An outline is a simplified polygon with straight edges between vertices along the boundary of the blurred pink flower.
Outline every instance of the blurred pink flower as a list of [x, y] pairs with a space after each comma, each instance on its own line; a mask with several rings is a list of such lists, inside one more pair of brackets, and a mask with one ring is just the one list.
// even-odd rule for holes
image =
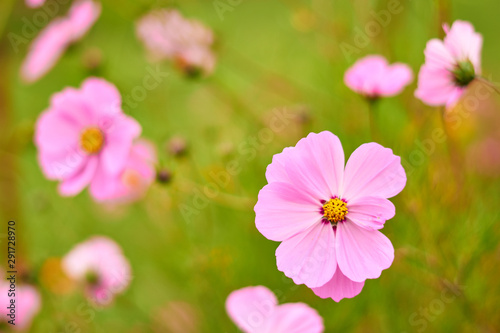
[[413, 80], [413, 73], [411, 69], [408, 65], [401, 63], [396, 63], [389, 65], [386, 59], [379, 55], [370, 55], [358, 60], [358, 61], [346, 71], [344, 78], [345, 84], [354, 91], [369, 98], [386, 97], [397, 95]]
[[108, 203], [129, 203], [137, 200], [141, 198], [155, 179], [156, 175], [155, 165], [157, 161], [156, 150], [152, 143], [143, 139], [139, 139], [132, 147], [125, 167], [123, 171], [115, 177], [109, 178], [108, 182], [111, 182], [108, 186], [113, 187], [114, 191], [110, 191], [108, 198], [101, 197], [97, 201], [104, 201]]
[[65, 51], [69, 45], [82, 38], [92, 26], [100, 15], [101, 8], [100, 4], [91, 0], [81, 0], [75, 2], [70, 9], [68, 15], [64, 17], [54, 19], [50, 24], [46, 26], [33, 42], [30, 47], [28, 54], [22, 65], [21, 72], [21, 76], [23, 80], [29, 83], [35, 82], [46, 74], [56, 63]]
[[448, 108], [454, 106], [464, 92], [466, 88], [475, 78], [481, 71], [481, 53], [483, 40], [481, 35], [475, 32], [474, 27], [469, 22], [457, 20], [452, 24], [451, 30], [446, 23], [443, 27], [446, 33], [444, 41], [437, 39], [433, 39], [428, 42], [424, 51], [425, 57], [425, 63], [420, 69], [418, 81], [418, 87], [414, 95], [425, 103], [432, 106], [439, 106], [444, 105]]
[[106, 305], [112, 302], [115, 296], [123, 292], [129, 285], [131, 281], [131, 268], [120, 247], [112, 240], [103, 236], [95, 236], [85, 241], [78, 244], [63, 258], [62, 263], [63, 270], [71, 278], [85, 284], [87, 297], [95, 303], [101, 305]]
[[215, 56], [211, 48], [214, 40], [212, 31], [197, 21], [184, 18], [177, 10], [171, 10], [161, 9], [150, 12], [137, 22], [136, 31], [138, 37], [143, 43], [153, 58], [160, 60], [165, 59], [173, 60], [185, 71], [190, 74], [200, 70], [208, 74], [212, 72], [215, 66]]
[[[28, 329], [35, 315], [40, 311], [41, 305], [41, 298], [39, 293], [33, 286], [27, 285], [16, 285], [15, 298], [15, 326], [8, 325], [16, 330], [24, 330]], [[0, 322], [6, 322], [12, 319], [8, 316], [10, 313], [10, 309], [6, 308], [10, 305], [11, 298], [8, 296], [10, 287], [10, 282], [5, 280], [1, 282], [0, 289], [0, 301], [2, 312], [2, 317]]]
[[354, 151], [344, 169], [344, 153], [338, 137], [327, 131], [318, 134], [312, 133], [299, 141], [295, 147], [285, 148], [282, 153], [275, 155], [266, 172], [268, 184], [260, 191], [255, 209], [257, 229], [268, 239], [282, 242], [276, 251], [278, 269], [283, 272], [297, 284], [305, 284], [322, 298], [330, 297], [337, 301], [357, 295], [362, 289], [365, 279], [378, 278], [382, 270], [391, 266], [394, 256], [394, 249], [389, 239], [379, 231], [387, 220], [395, 215], [395, 206], [387, 199], [399, 193], [406, 185], [406, 176], [399, 157], [394, 155], [391, 150], [374, 143], [364, 144]]
[[261, 286], [243, 288], [232, 292], [228, 297], [226, 301], [226, 310], [229, 316], [233, 321], [243, 332], [248, 333], [319, 333], [324, 331], [323, 319], [314, 309], [303, 303], [290, 303], [279, 305], [276, 297], [268, 288]]
[[114, 193], [114, 186], [109, 180], [122, 174], [124, 169], [128, 162], [130, 151], [134, 140], [140, 135], [141, 127], [134, 119], [124, 114], [121, 109], [121, 96], [117, 89], [111, 84], [103, 79], [89, 78], [82, 85], [81, 89], [67, 88], [61, 92], [53, 95], [49, 109], [42, 113], [36, 123], [35, 136], [35, 144], [38, 149], [38, 158], [42, 171], [49, 180], [60, 180], [59, 191], [61, 195], [68, 196], [76, 195], [90, 184], [90, 193], [97, 200], [108, 198]]
[[34, 8], [41, 7], [45, 2], [45, 0], [26, 0], [26, 5], [29, 7]]

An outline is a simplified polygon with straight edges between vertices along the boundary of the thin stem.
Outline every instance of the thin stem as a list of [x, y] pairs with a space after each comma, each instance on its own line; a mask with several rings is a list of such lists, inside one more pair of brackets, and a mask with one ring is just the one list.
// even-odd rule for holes
[[493, 89], [496, 93], [500, 94], [500, 89], [494, 84], [487, 79], [481, 76], [477, 76], [476, 79], [477, 80], [482, 83]]
[[377, 100], [375, 99], [367, 99], [368, 105], [369, 119], [370, 131], [371, 137], [374, 142], [379, 142], [380, 144], [380, 134], [378, 130], [377, 121], [377, 106], [376, 108]]
[[460, 193], [462, 193], [463, 186], [464, 182], [464, 173], [462, 167], [464, 163], [459, 147], [457, 143], [454, 139], [449, 130], [447, 121], [446, 120], [446, 115], [447, 111], [444, 106], [441, 111], [441, 119], [444, 132], [446, 136], [447, 140], [446, 140], [448, 148], [449, 160], [451, 165], [451, 169], [453, 173], [458, 186], [457, 196], [460, 198]]

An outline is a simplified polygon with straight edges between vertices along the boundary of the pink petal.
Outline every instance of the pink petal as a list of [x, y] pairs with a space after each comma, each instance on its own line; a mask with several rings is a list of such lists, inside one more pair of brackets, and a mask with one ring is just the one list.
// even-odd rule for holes
[[297, 144], [293, 152], [290, 153], [290, 157], [285, 167], [286, 172], [297, 188], [308, 193], [315, 198], [319, 200], [327, 200], [339, 193], [342, 186], [342, 181], [344, 165], [344, 153], [340, 141], [337, 136], [327, 131], [319, 133], [310, 133], [307, 137], [300, 140]]
[[101, 4], [92, 0], [81, 0], [79, 1], [75, 1], [71, 7], [69, 12], [67, 18], [70, 23], [72, 34], [71, 40], [74, 41], [78, 40], [84, 36], [93, 25], [98, 18], [101, 12]]
[[30, 46], [29, 51], [21, 67], [21, 77], [25, 82], [30, 83], [37, 81], [46, 74], [49, 70], [53, 68], [68, 46], [69, 32], [67, 21], [63, 19], [56, 18], [44, 28], [40, 34], [35, 38]]
[[473, 64], [478, 75], [481, 70], [481, 55], [483, 39], [481, 34], [475, 32], [473, 25], [471, 23], [464, 21], [458, 20], [453, 23], [451, 28], [444, 39], [444, 44], [456, 60], [461, 61], [470, 60]]
[[316, 288], [312, 288], [313, 292], [318, 296], [322, 298], [332, 298], [335, 302], [339, 302], [341, 300], [345, 298], [352, 298], [360, 293], [364, 285], [364, 281], [362, 282], [356, 282], [351, 280], [344, 275], [338, 266], [334, 275], [331, 280], [324, 285], [320, 287]]
[[27, 6], [33, 8], [41, 7], [45, 2], [45, 0], [27, 0], [25, 1]]
[[50, 102], [50, 110], [60, 113], [63, 117], [72, 122], [81, 129], [87, 126], [95, 125], [96, 112], [95, 111], [90, 103], [93, 98], [83, 98], [81, 91], [74, 88], [68, 87], [59, 92], [52, 95]]
[[[39, 292], [33, 286], [29, 285], [22, 285], [20, 286], [16, 286], [16, 321], [15, 330], [20, 330], [27, 331], [26, 329], [30, 326], [33, 319], [41, 309], [41, 297]], [[8, 286], [4, 292], [5, 292], [5, 298], [9, 292], [10, 284], [6, 284]], [[10, 300], [6, 298], [2, 305], [6, 305]], [[2, 320], [4, 323], [6, 322]]]
[[110, 175], [115, 175], [122, 171], [126, 163], [132, 146], [133, 140], [139, 136], [141, 132], [141, 127], [137, 121], [130, 117], [119, 114], [111, 118], [101, 128], [105, 134], [105, 144], [100, 155], [102, 165]]
[[457, 62], [456, 60], [441, 40], [433, 39], [428, 42], [424, 51], [426, 61], [425, 65], [433, 69], [440, 69], [453, 70]]
[[420, 70], [418, 81], [418, 87], [415, 93], [415, 97], [419, 98], [425, 103], [432, 106], [437, 106], [444, 105], [449, 99], [457, 87], [454, 80], [453, 74], [446, 69], [432, 68], [427, 65], [423, 65]]
[[[114, 182], [115, 191], [111, 193], [109, 197], [102, 196], [99, 198], [107, 202], [121, 204], [133, 202], [141, 198], [154, 180], [156, 175], [155, 165], [157, 160], [155, 147], [150, 142], [140, 138], [132, 147], [124, 170], [118, 175], [114, 176], [110, 176], [105, 179], [106, 182]], [[127, 177], [132, 177], [136, 179], [131, 182], [127, 181]]]
[[310, 227], [309, 229], [283, 241], [276, 250], [277, 264], [279, 270], [285, 273], [286, 276], [292, 278], [296, 284], [304, 284], [309, 287], [318, 287], [323, 285], [330, 280], [334, 273], [337, 265], [335, 251], [335, 237], [332, 225], [329, 223], [319, 222]]
[[368, 143], [362, 145], [355, 150], [348, 160], [345, 171], [344, 182], [344, 192], [342, 197], [349, 201], [357, 197], [368, 196], [375, 196], [384, 198], [388, 198], [396, 195], [403, 189], [406, 183], [406, 174], [401, 164], [401, 160], [399, 156], [394, 155], [391, 149], [383, 147], [376, 143]]
[[385, 221], [391, 219], [395, 214], [395, 207], [392, 202], [384, 198], [372, 197], [359, 197], [348, 202], [348, 213], [346, 217], [350, 221], [363, 228], [370, 230], [377, 230], [383, 228]]
[[254, 208], [256, 215], [255, 223], [257, 228], [266, 238], [276, 241], [282, 241], [291, 237], [307, 229], [314, 224], [319, 222], [322, 217], [320, 211], [321, 207], [321, 203], [306, 193], [301, 191], [291, 184], [275, 182], [267, 185], [259, 192], [258, 201]]
[[98, 160], [96, 156], [89, 157], [85, 166], [77, 173], [73, 175], [69, 178], [65, 179], [60, 183], [58, 188], [61, 195], [66, 196], [72, 196], [77, 194], [83, 190], [91, 181], [96, 171]]
[[388, 65], [387, 60], [383, 57], [379, 55], [370, 55], [356, 61], [354, 65], [347, 70], [344, 76], [344, 82], [350, 89], [358, 93], [369, 96], [376, 96], [378, 92], [378, 86], [381, 79], [383, 78], [384, 72]]
[[407, 85], [413, 80], [413, 73], [411, 69], [408, 65], [400, 63], [395, 63], [390, 66], [388, 66], [382, 78], [378, 84], [377, 90], [377, 94], [383, 96], [393, 96], [399, 94], [404, 88]]
[[253, 287], [248, 287], [234, 291], [229, 295], [226, 301], [226, 310], [229, 316], [233, 321], [242, 331], [250, 333], [257, 332], [263, 332], [268, 323], [269, 320], [274, 314], [277, 303], [277, 300], [275, 296], [268, 288], [261, 286], [257, 286]]
[[272, 163], [267, 166], [266, 173], [266, 178], [268, 183], [275, 182], [283, 182], [292, 183], [289, 178], [285, 168], [286, 163], [289, 157], [293, 155], [294, 148], [287, 147], [281, 153], [273, 155]]
[[337, 257], [339, 267], [345, 276], [356, 282], [362, 282], [369, 278], [378, 278], [383, 270], [387, 268], [392, 264], [394, 257], [394, 249], [389, 239], [377, 230], [367, 230], [347, 221], [337, 225], [337, 241], [336, 245]]
[[303, 303], [288, 303], [286, 304], [280, 305], [275, 309], [275, 313], [271, 318], [268, 326], [265, 332], [272, 333], [320, 333], [324, 331], [323, 319], [316, 310]]
[[446, 103], [446, 109], [448, 109], [448, 110], [454, 107], [460, 99], [465, 92], [465, 88], [461, 87], [456, 87], [450, 95]]
[[109, 122], [112, 118], [114, 114], [122, 113], [121, 105], [122, 101], [120, 93], [116, 87], [112, 84], [103, 79], [91, 77], [85, 80], [85, 81], [82, 85], [82, 95], [92, 104], [96, 110], [99, 110], [99, 117], [96, 121], [104, 126], [110, 126]]
[[38, 155], [38, 160], [44, 175], [49, 179], [54, 180], [60, 180], [69, 178], [81, 171], [88, 159], [88, 155], [84, 154], [78, 147], [70, 147], [59, 153], [52, 153], [39, 150]]
[[101, 159], [98, 166], [94, 176], [90, 185], [90, 193], [93, 198], [97, 201], [104, 201], [112, 197], [115, 192], [116, 194], [118, 184], [115, 179], [116, 175], [109, 174], [106, 169], [103, 165], [102, 159]]
[[46, 111], [41, 114], [36, 123], [35, 138], [35, 144], [39, 149], [45, 153], [60, 154], [71, 149], [78, 147], [80, 138], [80, 126], [71, 117], [67, 117], [64, 113], [55, 111]]

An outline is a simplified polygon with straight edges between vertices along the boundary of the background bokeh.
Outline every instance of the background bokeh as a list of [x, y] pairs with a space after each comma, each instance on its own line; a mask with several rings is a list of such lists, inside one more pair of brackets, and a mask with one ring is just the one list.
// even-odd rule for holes
[[[264, 238], [255, 228], [253, 206], [265, 181], [265, 169], [274, 155], [313, 131], [330, 130], [341, 138], [347, 156], [362, 143], [371, 141], [367, 102], [344, 86], [343, 73], [359, 57], [375, 53], [409, 64], [416, 73], [424, 60], [423, 50], [428, 39], [444, 36], [440, 24], [458, 19], [469, 20], [484, 37], [483, 75], [500, 82], [498, 0], [401, 1], [402, 13], [392, 15], [389, 23], [363, 45], [356, 44], [357, 36], [369, 22], [377, 22], [371, 13], [386, 9], [391, 1], [271, 0], [230, 2], [232, 10], [219, 15], [212, 1], [102, 0], [103, 13], [88, 35], [70, 49], [49, 74], [33, 85], [25, 85], [19, 78], [19, 67], [27, 51], [28, 43], [12, 47], [8, 33], [22, 34], [23, 27], [39, 9], [29, 10], [22, 1], [2, 0], [0, 6], [0, 155], [2, 220], [16, 219], [18, 227], [18, 256], [25, 280], [38, 286], [43, 298], [42, 309], [32, 324], [31, 332], [237, 332], [224, 309], [225, 298], [232, 290], [251, 285], [265, 285], [276, 293], [281, 302], [306, 302], [323, 316], [327, 332], [498, 332], [500, 328], [500, 290], [499, 145], [480, 150], [483, 140], [500, 140], [500, 96], [492, 92], [470, 112], [453, 111], [456, 117], [443, 122], [442, 110], [425, 106], [413, 96], [416, 80], [400, 96], [382, 100], [376, 105], [375, 120], [381, 142], [403, 158], [409, 181], [404, 191], [393, 199], [398, 213], [382, 229], [396, 247], [395, 263], [376, 280], [368, 280], [359, 296], [336, 303], [330, 299], [322, 300], [305, 286], [297, 286], [277, 270], [274, 253], [278, 244]], [[148, 91], [145, 99], [124, 106], [125, 112], [141, 122], [144, 137], [157, 144], [161, 166], [174, 175], [168, 184], [154, 184], [143, 201], [122, 208], [97, 205], [85, 192], [71, 199], [58, 196], [55, 183], [45, 179], [39, 168], [32, 139], [34, 124], [40, 112], [48, 107], [50, 95], [68, 86], [78, 87], [87, 76], [100, 76], [115, 84], [125, 98], [151, 70], [169, 73], [155, 89]], [[169, 63], [151, 64], [134, 32], [134, 21], [150, 9], [163, 7], [177, 7], [186, 17], [199, 19], [216, 32], [217, 66], [213, 76], [190, 80]], [[95, 308], [57, 273], [57, 259], [63, 256], [77, 243], [97, 234], [109, 236], [121, 245], [133, 268], [133, 280], [129, 289], [108, 308]], [[199, 195], [220, 171], [236, 160], [240, 171], [213, 196]], [[271, 140], [258, 138], [276, 112], [291, 114], [284, 130], [271, 132]], [[185, 138], [189, 148], [181, 158], [169, 154], [168, 141], [174, 137]], [[432, 141], [432, 131], [446, 126], [450, 137], [443, 142]], [[340, 47], [347, 44], [358, 50], [347, 58]], [[61, 6], [59, 16], [65, 13], [69, 4]], [[477, 82], [469, 94], [482, 87]], [[459, 151], [450, 159], [449, 150]]]

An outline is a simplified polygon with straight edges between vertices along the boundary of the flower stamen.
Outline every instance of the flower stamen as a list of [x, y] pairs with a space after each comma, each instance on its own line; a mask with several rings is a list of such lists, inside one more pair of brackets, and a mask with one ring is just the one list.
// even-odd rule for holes
[[81, 147], [86, 153], [91, 154], [95, 154], [99, 152], [102, 148], [104, 143], [104, 137], [103, 133], [99, 128], [95, 127], [89, 127], [83, 131], [80, 141]]
[[324, 219], [335, 225], [339, 222], [343, 222], [348, 212], [347, 203], [344, 199], [341, 199], [337, 197], [334, 197], [328, 201], [325, 201], [322, 208], [322, 212]]

